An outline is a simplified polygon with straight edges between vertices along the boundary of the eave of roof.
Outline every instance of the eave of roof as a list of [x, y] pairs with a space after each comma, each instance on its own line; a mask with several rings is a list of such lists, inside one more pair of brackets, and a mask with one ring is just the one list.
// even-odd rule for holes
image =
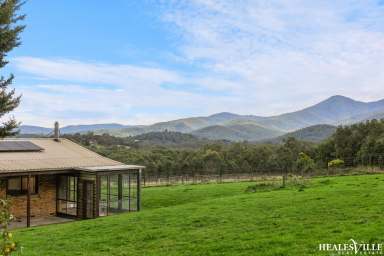
[[131, 170], [135, 170], [142, 169], [146, 168], [144, 166], [134, 165], [117, 165], [113, 166], [105, 166], [87, 167], [82, 167], [76, 168], [76, 170], [89, 171], [97, 172], [100, 171], [106, 171]]

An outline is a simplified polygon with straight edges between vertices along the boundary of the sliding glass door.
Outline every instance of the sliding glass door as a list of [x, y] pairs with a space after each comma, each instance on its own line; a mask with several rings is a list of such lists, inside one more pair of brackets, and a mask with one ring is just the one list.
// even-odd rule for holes
[[57, 215], [71, 216], [76, 217], [77, 215], [77, 189], [78, 177], [74, 176], [60, 175], [59, 177], [58, 175], [57, 186]]

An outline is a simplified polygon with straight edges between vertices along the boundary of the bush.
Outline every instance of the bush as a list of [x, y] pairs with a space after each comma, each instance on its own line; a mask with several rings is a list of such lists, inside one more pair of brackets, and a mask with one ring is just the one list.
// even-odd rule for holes
[[343, 160], [339, 159], [335, 159], [333, 160], [328, 163], [328, 167], [331, 168], [340, 168], [344, 166], [345, 162]]
[[0, 255], [8, 256], [10, 255], [17, 250], [17, 246], [15, 242], [13, 241], [12, 236], [13, 238], [12, 233], [9, 232], [8, 227], [13, 218], [12, 214], [10, 212], [10, 205], [9, 201], [2, 199], [0, 199], [0, 237], [1, 235], [0, 242]]

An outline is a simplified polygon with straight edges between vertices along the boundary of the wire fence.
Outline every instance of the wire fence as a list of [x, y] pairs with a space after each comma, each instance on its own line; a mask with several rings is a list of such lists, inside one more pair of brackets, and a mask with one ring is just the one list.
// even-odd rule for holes
[[200, 184], [218, 183], [239, 182], [251, 181], [256, 182], [274, 182], [272, 183], [280, 182], [283, 184], [284, 175], [290, 182], [295, 181], [304, 180], [309, 178], [321, 176], [335, 176], [344, 175], [384, 173], [384, 169], [376, 167], [361, 167], [355, 168], [347, 168], [327, 169], [317, 170], [303, 176], [295, 173], [279, 174], [263, 175], [252, 173], [231, 174], [217, 175], [197, 175], [193, 176], [189, 175], [184, 175], [164, 177], [156, 176], [147, 176], [143, 175], [142, 180], [142, 187], [170, 186], [175, 185]]
[[164, 176], [148, 175], [144, 174], [142, 178], [142, 187], [164, 186], [190, 184], [224, 183], [228, 182], [255, 181], [268, 182], [276, 182], [283, 181], [283, 176], [289, 176], [289, 179], [300, 179], [318, 176], [331, 176], [366, 173], [384, 173], [384, 154], [370, 154], [368, 155], [339, 158], [344, 161], [344, 165], [336, 168], [317, 168], [307, 173], [301, 173], [292, 170], [285, 174], [284, 173], [275, 171], [271, 172], [260, 171], [249, 173], [232, 173], [218, 174], [196, 175], [185, 174], [181, 175]]
[[[354, 167], [358, 166], [371, 167], [375, 167], [384, 168], [384, 154], [355, 154], [357, 155], [348, 156], [334, 157], [340, 159], [344, 161], [345, 168], [346, 167]], [[334, 159], [328, 159], [330, 161]]]
[[262, 175], [254, 173], [238, 173], [238, 174], [206, 175], [190, 175], [168, 176], [167, 177], [161, 176], [149, 176], [143, 175], [142, 180], [142, 187], [165, 186], [175, 185], [190, 184], [196, 184], [219, 183], [231, 182], [250, 181], [275, 181], [283, 179], [281, 175]]

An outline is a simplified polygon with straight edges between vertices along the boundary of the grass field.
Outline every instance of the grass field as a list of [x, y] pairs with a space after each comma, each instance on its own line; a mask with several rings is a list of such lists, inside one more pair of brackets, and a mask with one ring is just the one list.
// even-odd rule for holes
[[351, 238], [361, 242], [384, 242], [384, 175], [362, 175], [312, 179], [305, 187], [292, 186], [282, 189], [275, 189], [256, 187], [256, 192], [246, 192], [247, 187], [254, 184], [250, 182], [149, 188], [143, 189], [143, 211], [84, 221], [26, 229], [15, 231], [15, 238], [23, 245], [24, 255], [193, 255], [328, 255], [318, 251], [319, 243], [345, 243]]

